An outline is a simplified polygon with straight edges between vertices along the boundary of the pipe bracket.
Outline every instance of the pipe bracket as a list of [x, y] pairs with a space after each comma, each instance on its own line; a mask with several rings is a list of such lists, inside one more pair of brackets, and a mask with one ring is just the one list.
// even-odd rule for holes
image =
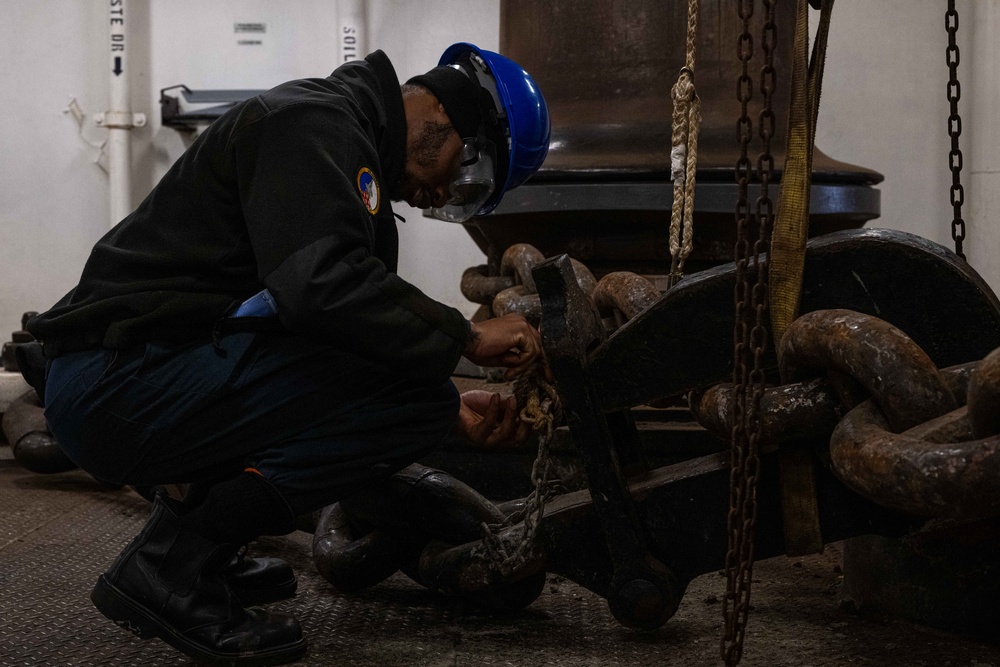
[[147, 116], [143, 113], [133, 113], [126, 111], [106, 111], [95, 116], [95, 121], [96, 125], [110, 129], [124, 129], [128, 130], [138, 127], [144, 127], [147, 122]]

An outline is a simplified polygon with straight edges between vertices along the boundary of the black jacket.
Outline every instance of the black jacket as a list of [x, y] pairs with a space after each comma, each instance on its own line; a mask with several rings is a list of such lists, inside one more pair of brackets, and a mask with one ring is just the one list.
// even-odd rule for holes
[[[44, 343], [47, 356], [100, 347], [122, 348], [153, 339], [179, 343], [210, 338], [220, 321], [237, 304], [266, 287], [276, 299], [281, 324], [291, 332], [349, 350], [410, 375], [445, 377], [452, 371], [466, 343], [469, 325], [458, 311], [434, 301], [395, 274], [399, 242], [388, 193], [402, 178], [407, 129], [397, 77], [387, 57], [379, 50], [361, 61], [344, 64], [326, 79], [294, 80], [241, 103], [210, 125], [170, 169], [141, 205], [95, 245], [78, 285], [47, 312], [29, 321], [28, 330]], [[366, 199], [361, 190], [372, 177], [377, 185], [369, 191], [379, 197]]]

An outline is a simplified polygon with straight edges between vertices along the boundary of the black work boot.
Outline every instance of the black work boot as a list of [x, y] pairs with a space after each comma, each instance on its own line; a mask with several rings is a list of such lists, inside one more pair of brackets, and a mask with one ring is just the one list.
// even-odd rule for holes
[[225, 567], [223, 574], [231, 590], [244, 606], [269, 603], [292, 597], [297, 590], [297, 581], [292, 568], [284, 560], [274, 557], [251, 557], [246, 555], [246, 547], [237, 552]]
[[156, 498], [151, 516], [142, 531], [122, 552], [109, 570], [100, 577], [91, 595], [92, 602], [105, 616], [142, 638], [158, 637], [185, 654], [207, 664], [230, 665], [273, 665], [297, 660], [305, 654], [307, 646], [298, 623], [292, 616], [256, 608], [244, 609], [225, 582], [223, 571], [238, 549], [237, 545], [218, 542], [193, 531], [178, 514], [180, 504], [162, 495]]
[[[244, 606], [270, 603], [293, 597], [297, 588], [297, 580], [291, 567], [283, 559], [272, 557], [252, 557], [247, 555], [247, 548], [243, 546], [225, 567], [224, 576], [230, 588]], [[178, 499], [181, 503], [179, 510], [185, 512], [194, 509], [206, 499], [212, 487], [212, 483], [192, 483], [179, 485], [132, 486], [136, 492], [151, 502], [155, 502], [156, 496], [162, 494]]]

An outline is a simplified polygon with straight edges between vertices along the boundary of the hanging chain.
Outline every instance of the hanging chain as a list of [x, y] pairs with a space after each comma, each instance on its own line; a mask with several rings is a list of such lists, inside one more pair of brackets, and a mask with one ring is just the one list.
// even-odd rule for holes
[[[736, 415], [732, 434], [729, 514], [727, 518], [729, 542], [726, 560], [727, 588], [723, 606], [724, 631], [721, 643], [722, 659], [730, 666], [740, 663], [749, 608], [754, 554], [754, 530], [757, 513], [756, 496], [759, 468], [760, 415], [758, 410], [764, 387], [763, 355], [767, 341], [765, 321], [768, 300], [767, 282], [768, 241], [774, 209], [768, 188], [773, 175], [774, 162], [769, 147], [775, 128], [772, 98], [775, 87], [773, 52], [775, 44], [774, 0], [762, 0], [766, 11], [762, 39], [765, 63], [759, 74], [764, 103], [758, 119], [762, 150], [756, 162], [761, 188], [755, 207], [759, 235], [751, 248], [747, 238], [750, 217], [748, 189], [752, 174], [748, 148], [754, 130], [748, 109], [752, 94], [749, 64], [753, 54], [753, 38], [749, 27], [754, 8], [754, 0], [740, 0], [739, 14], [744, 26], [738, 42], [738, 55], [743, 67], [737, 87], [741, 110], [738, 128], [740, 155], [735, 168], [739, 191], [736, 209], [737, 239], [735, 253], [736, 270], [733, 379], [737, 395]], [[755, 268], [756, 283], [750, 288], [747, 266]]]
[[958, 111], [958, 104], [961, 94], [961, 89], [957, 71], [961, 54], [957, 45], [957, 34], [959, 19], [954, 0], [948, 0], [948, 8], [946, 14], [946, 27], [949, 42], [946, 51], [946, 57], [949, 70], [949, 79], [947, 87], [947, 98], [950, 104], [950, 114], [948, 118], [948, 133], [951, 140], [951, 149], [949, 153], [949, 164], [952, 175], [952, 184], [950, 190], [950, 199], [954, 210], [951, 233], [954, 241], [956, 254], [965, 259], [963, 251], [963, 242], [966, 236], [966, 229], [961, 210], [964, 200], [964, 189], [961, 183], [961, 172], [963, 164], [963, 156], [959, 146], [959, 138], [961, 134], [961, 118]]
[[[532, 552], [538, 527], [544, 513], [545, 504], [550, 497], [565, 491], [559, 480], [550, 479], [552, 460], [548, 452], [553, 436], [555, 423], [560, 418], [561, 406], [556, 389], [545, 380], [540, 366], [534, 366], [518, 377], [513, 391], [521, 407], [520, 418], [531, 425], [538, 438], [538, 452], [531, 471], [533, 489], [526, 500], [525, 507], [498, 524], [482, 523], [483, 538], [481, 549], [477, 547], [476, 553], [503, 576], [509, 576], [526, 563]], [[499, 533], [502, 529], [523, 521], [525, 529], [516, 543], [505, 544]]]
[[[736, 268], [733, 383], [740, 389], [745, 387], [747, 378], [745, 349], [749, 342], [745, 311], [749, 299], [746, 271], [749, 252], [746, 230], [749, 214], [748, 187], [752, 172], [748, 149], [753, 130], [748, 108], [752, 93], [752, 85], [749, 74], [749, 62], [753, 54], [753, 37], [750, 31], [750, 21], [754, 6], [753, 0], [739, 0], [739, 15], [743, 22], [743, 29], [737, 43], [737, 54], [742, 64], [742, 71], [737, 83], [737, 91], [742, 110], [736, 126], [741, 150], [735, 168], [738, 190], [735, 214], [737, 231], [737, 238], [734, 256]], [[742, 653], [743, 624], [740, 617], [746, 610], [741, 605], [743, 597], [739, 551], [742, 543], [743, 477], [746, 457], [745, 442], [745, 392], [738, 390], [732, 439], [730, 483], [730, 506], [727, 519], [728, 535], [728, 548], [725, 565], [727, 587], [723, 602], [724, 631], [721, 643], [721, 655], [727, 664], [734, 664], [730, 659]]]

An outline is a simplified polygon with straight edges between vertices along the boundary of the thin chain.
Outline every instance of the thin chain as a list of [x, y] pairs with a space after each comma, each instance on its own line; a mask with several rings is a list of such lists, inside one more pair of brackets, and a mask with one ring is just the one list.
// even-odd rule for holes
[[741, 593], [739, 583], [739, 554], [743, 525], [740, 515], [743, 504], [743, 485], [741, 479], [745, 457], [745, 392], [740, 390], [746, 386], [747, 374], [745, 350], [749, 342], [745, 311], [749, 298], [749, 288], [746, 274], [749, 251], [746, 231], [749, 215], [748, 187], [752, 172], [748, 149], [753, 130], [748, 108], [752, 93], [752, 85], [749, 74], [749, 62], [753, 54], [753, 37], [749, 29], [754, 7], [753, 0], [739, 0], [739, 15], [743, 22], [743, 29], [737, 43], [737, 54], [742, 64], [742, 70], [737, 82], [737, 92], [741, 107], [741, 114], [737, 123], [737, 132], [740, 144], [740, 155], [735, 166], [738, 194], [735, 213], [737, 232], [737, 239], [734, 254], [736, 272], [734, 334], [734, 360], [733, 381], [738, 389], [732, 438], [730, 482], [730, 505], [727, 519], [728, 545], [725, 567], [727, 587], [723, 602], [724, 631], [721, 643], [721, 655], [727, 664], [733, 664], [730, 659], [742, 652], [742, 625], [739, 620]]
[[[545, 504], [550, 497], [563, 490], [559, 481], [550, 479], [552, 459], [549, 455], [549, 446], [553, 438], [554, 424], [559, 417], [561, 407], [556, 389], [543, 379], [538, 369], [532, 369], [518, 377], [514, 392], [522, 406], [520, 418], [531, 425], [538, 436], [538, 452], [531, 471], [533, 489], [526, 500], [525, 507], [498, 524], [481, 523], [483, 533], [482, 548], [476, 552], [487, 561], [489, 566], [504, 576], [509, 576], [526, 563], [532, 552], [538, 527], [544, 514]], [[499, 533], [504, 528], [523, 521], [525, 529], [515, 544], [505, 544]]]
[[957, 71], [961, 54], [957, 45], [957, 34], [959, 19], [954, 0], [948, 0], [948, 8], [946, 14], [946, 26], [949, 42], [946, 52], [946, 57], [949, 70], [949, 79], [947, 87], [947, 98], [950, 104], [950, 114], [948, 118], [948, 131], [951, 141], [951, 149], [949, 153], [949, 164], [952, 175], [952, 184], [950, 190], [950, 199], [954, 210], [951, 233], [954, 241], [956, 254], [964, 259], [963, 242], [966, 236], [966, 229], [961, 210], [964, 200], [964, 189], [961, 183], [961, 172], [963, 164], [963, 156], [959, 146], [959, 138], [961, 134], [961, 119], [958, 109], [958, 104], [961, 94], [961, 89]]
[[[754, 531], [757, 512], [756, 495], [759, 467], [760, 418], [758, 410], [764, 386], [762, 359], [767, 341], [767, 330], [764, 324], [767, 308], [767, 267], [769, 231], [773, 217], [773, 205], [768, 189], [773, 173], [773, 158], [770, 151], [770, 141], [774, 134], [775, 118], [771, 105], [775, 84], [773, 53], [775, 43], [774, 0], [762, 0], [766, 11], [762, 40], [765, 63], [760, 72], [760, 84], [764, 102], [759, 117], [759, 135], [763, 143], [757, 164], [761, 190], [754, 209], [760, 231], [751, 251], [746, 231], [750, 217], [748, 187], [752, 174], [748, 155], [752, 126], [748, 110], [752, 88], [749, 72], [749, 63], [753, 55], [753, 40], [750, 31], [750, 19], [753, 13], [753, 0], [740, 0], [739, 15], [743, 22], [743, 30], [738, 43], [738, 55], [743, 65], [738, 85], [741, 114], [738, 125], [741, 153], [736, 166], [739, 194], [736, 210], [737, 240], [735, 251], [736, 272], [734, 342], [734, 382], [737, 392], [736, 416], [732, 434], [730, 489], [730, 507], [728, 516], [729, 544], [726, 560], [727, 587], [723, 608], [725, 626], [721, 644], [721, 654], [726, 664], [731, 666], [740, 663], [749, 608], [752, 576]], [[756, 282], [750, 289], [747, 266], [755, 267]], [[748, 371], [748, 363], [752, 358], [752, 369]]]

